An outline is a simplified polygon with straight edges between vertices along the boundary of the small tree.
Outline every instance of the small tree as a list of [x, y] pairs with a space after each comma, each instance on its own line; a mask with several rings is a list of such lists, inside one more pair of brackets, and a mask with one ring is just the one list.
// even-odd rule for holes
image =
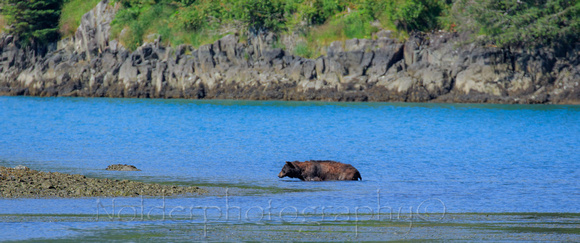
[[59, 39], [58, 26], [61, 8], [63, 0], [1, 0], [2, 6], [2, 13], [5, 17], [6, 22], [8, 26], [8, 33], [15, 35], [22, 44], [26, 45], [30, 44], [37, 45], [41, 45]]
[[455, 8], [458, 13], [462, 14], [464, 19], [469, 19], [458, 24], [465, 29], [471, 29], [481, 34], [485, 35], [485, 40], [489, 41], [498, 46], [517, 45], [525, 45], [529, 47], [545, 44], [551, 44], [559, 42], [576, 42], [580, 36], [580, 1], [576, 0], [485, 0], [481, 1], [467, 0], [459, 0]]
[[235, 12], [234, 17], [248, 25], [249, 29], [254, 31], [263, 30], [273, 30], [275, 31], [281, 28], [284, 22], [284, 3], [280, 0], [263, 1], [259, 0], [241, 0], [234, 3]]
[[398, 29], [404, 30], [408, 32], [417, 31], [426, 31], [436, 29], [439, 25], [439, 21], [438, 19], [444, 11], [446, 5], [445, 1], [439, 0], [396, 0], [392, 1], [388, 1], [386, 5], [386, 12], [390, 19], [390, 21], [396, 25]]

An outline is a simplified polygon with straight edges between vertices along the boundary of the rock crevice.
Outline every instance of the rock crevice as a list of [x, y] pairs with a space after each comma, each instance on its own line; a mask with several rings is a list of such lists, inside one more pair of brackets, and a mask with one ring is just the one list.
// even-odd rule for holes
[[11, 36], [0, 37], [0, 95], [168, 98], [213, 99], [368, 101], [513, 103], [580, 103], [580, 70], [579, 63], [580, 45], [563, 48], [542, 48], [534, 50], [512, 48], [508, 49], [464, 43], [466, 38], [456, 33], [444, 32], [412, 35], [406, 42], [392, 38], [388, 31], [381, 31], [371, 39], [355, 39], [332, 43], [327, 49], [327, 55], [312, 59], [295, 56], [280, 48], [273, 48], [277, 37], [271, 33], [263, 33], [251, 36], [244, 43], [235, 35], [228, 35], [213, 43], [195, 49], [190, 46], [165, 47], [158, 40], [145, 44], [131, 53], [115, 40], [109, 41], [110, 24], [119, 6], [110, 4], [104, 0], [84, 16], [74, 37], [58, 42], [58, 49], [40, 56], [33, 51], [18, 47]]

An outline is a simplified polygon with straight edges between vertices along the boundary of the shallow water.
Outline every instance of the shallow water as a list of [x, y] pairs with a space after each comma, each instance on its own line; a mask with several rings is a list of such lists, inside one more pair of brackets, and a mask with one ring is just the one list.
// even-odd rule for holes
[[[227, 205], [222, 189], [210, 196], [166, 199], [167, 208], [198, 206], [237, 206], [255, 215], [257, 208], [275, 208], [274, 213], [301, 211], [314, 213], [315, 207], [335, 207], [353, 213], [356, 208], [370, 212], [380, 207], [402, 210], [422, 210], [439, 212], [580, 212], [580, 106], [375, 103], [293, 102], [269, 101], [211, 101], [130, 99], [0, 97], [0, 165], [11, 166], [22, 164], [37, 170], [84, 174], [91, 176], [231, 187], [269, 188], [266, 192], [229, 196]], [[352, 164], [362, 173], [363, 182], [300, 182], [295, 179], [278, 179], [277, 175], [286, 160], [330, 159]], [[97, 210], [97, 199], [0, 199], [0, 213], [5, 214], [94, 214]], [[134, 164], [142, 172], [111, 172], [103, 170], [108, 164]], [[161, 199], [145, 199], [146, 210], [164, 204]], [[139, 199], [119, 198], [116, 202], [121, 205], [140, 205]], [[105, 206], [113, 205], [111, 199], [100, 199]], [[161, 214], [161, 210], [152, 210], [153, 214]], [[134, 213], [127, 209], [120, 214]]]

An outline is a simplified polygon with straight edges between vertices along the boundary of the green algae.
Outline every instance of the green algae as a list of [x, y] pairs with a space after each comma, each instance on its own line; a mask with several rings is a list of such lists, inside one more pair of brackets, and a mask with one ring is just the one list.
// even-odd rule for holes
[[[493, 241], [498, 240], [542, 240], [571, 241], [580, 237], [580, 230], [576, 225], [580, 224], [576, 213], [540, 213], [543, 217], [535, 218], [530, 218], [538, 213], [464, 213], [453, 213], [439, 221], [427, 221], [415, 218], [380, 220], [359, 220], [317, 221], [316, 217], [307, 217], [305, 221], [290, 222], [278, 221], [250, 222], [245, 221], [237, 222], [220, 222], [202, 223], [184, 219], [175, 219], [164, 221], [159, 217], [142, 221], [136, 220], [133, 225], [126, 225], [127, 215], [120, 220], [103, 217], [102, 221], [109, 224], [123, 224], [116, 227], [109, 227], [94, 229], [77, 229], [79, 236], [71, 237], [57, 240], [106, 241], [172, 241], [177, 242], [193, 240], [194, 241], [298, 241], [305, 242], [328, 241], [358, 241], [379, 242], [383, 241], [412, 242], [460, 240], [474, 241], [489, 240]], [[23, 215], [0, 214], [0, 221], [6, 221], [6, 217], [11, 218], [23, 218], [23, 221], [28, 221], [33, 217], [72, 219], [83, 221], [92, 221], [91, 215], [57, 214], [45, 214]], [[544, 219], [560, 219], [560, 221], [547, 221]]]
[[519, 233], [543, 233], [564, 234], [575, 234], [580, 236], [580, 228], [577, 227], [573, 228], [566, 228], [544, 227], [539, 227], [525, 226], [527, 227], [520, 226], [516, 226], [514, 227], [490, 227], [490, 229], [506, 231], [514, 232]]

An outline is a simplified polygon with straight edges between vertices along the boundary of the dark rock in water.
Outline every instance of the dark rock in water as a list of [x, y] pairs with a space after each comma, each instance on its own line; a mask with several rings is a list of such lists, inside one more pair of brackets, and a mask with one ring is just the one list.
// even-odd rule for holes
[[141, 170], [136, 168], [134, 165], [120, 164], [116, 164], [112, 165], [109, 165], [106, 169], [106, 170], [115, 171], [141, 171]]

